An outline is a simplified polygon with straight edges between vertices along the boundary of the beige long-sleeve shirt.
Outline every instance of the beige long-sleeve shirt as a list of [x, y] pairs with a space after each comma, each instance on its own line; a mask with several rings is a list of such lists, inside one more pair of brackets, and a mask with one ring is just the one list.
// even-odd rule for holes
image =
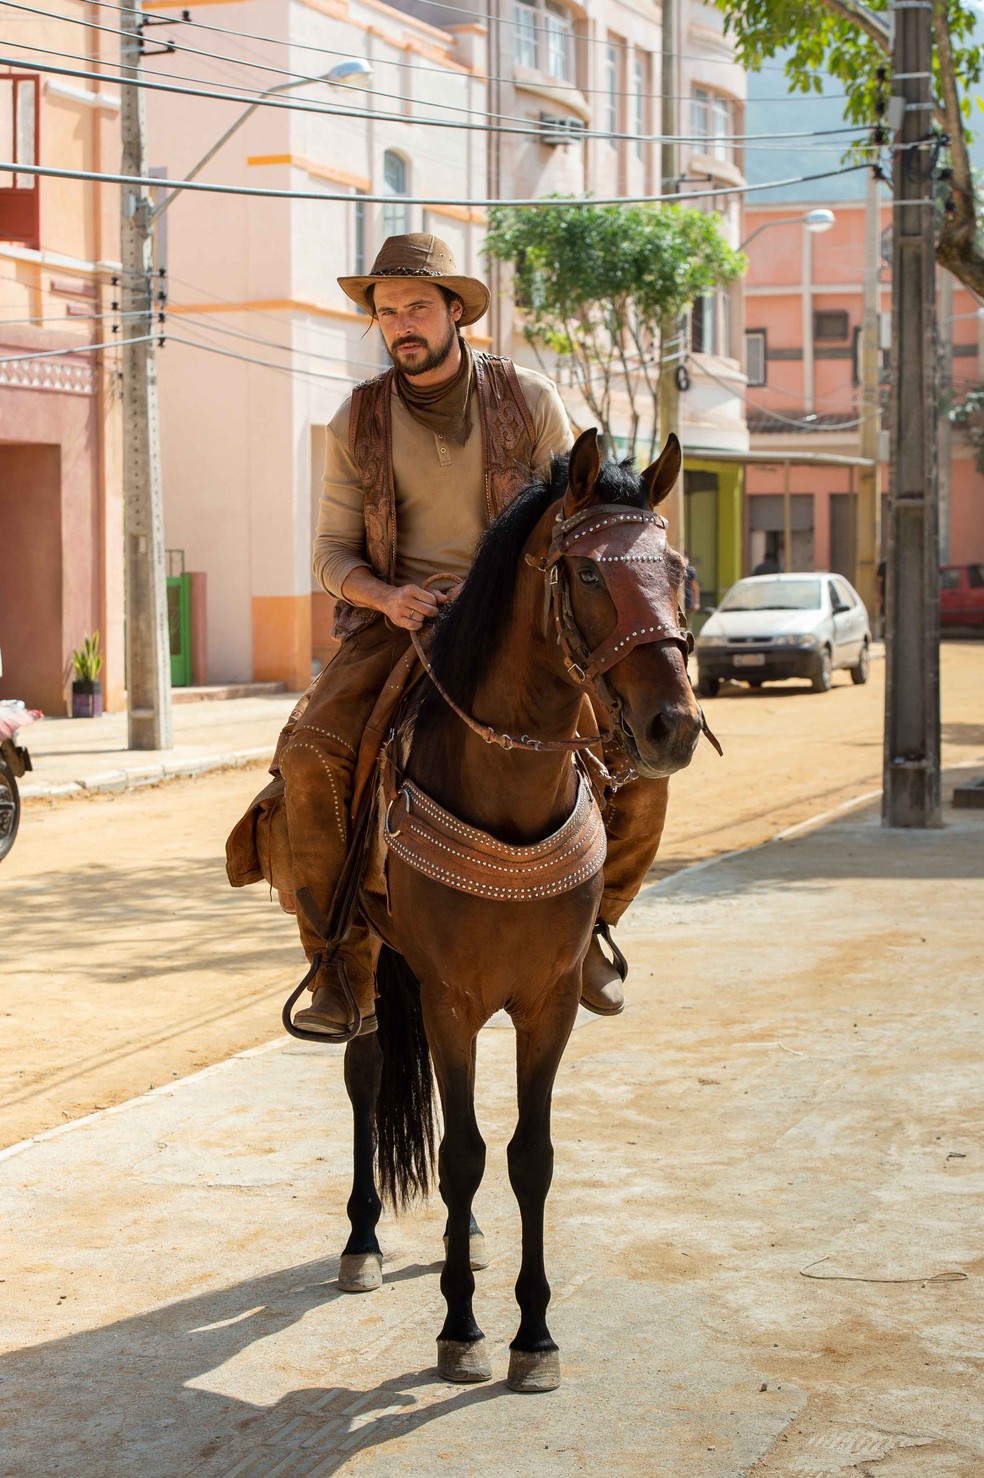
[[[393, 457], [397, 527], [396, 583], [418, 583], [438, 570], [464, 576], [470, 567], [478, 540], [487, 523], [478, 396], [473, 395], [471, 432], [464, 446], [431, 432], [412, 417], [394, 390], [392, 405]], [[350, 399], [345, 400], [327, 428], [325, 468], [313, 562], [316, 579], [329, 594], [338, 598], [345, 578], [358, 566], [369, 567], [365, 546], [364, 497], [358, 470], [348, 450]], [[534, 426], [534, 473], [546, 476], [552, 456], [568, 452], [573, 438], [566, 412], [554, 384], [541, 373], [515, 366]]]

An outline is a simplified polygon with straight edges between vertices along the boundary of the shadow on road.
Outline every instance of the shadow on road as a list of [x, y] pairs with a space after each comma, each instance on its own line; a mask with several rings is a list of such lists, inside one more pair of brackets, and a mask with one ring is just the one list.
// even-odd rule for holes
[[[304, 1316], [340, 1298], [354, 1301], [337, 1290], [338, 1258], [329, 1258], [285, 1269], [167, 1305], [107, 1326], [47, 1342], [0, 1357], [3, 1392], [3, 1473], [85, 1473], [86, 1478], [174, 1474], [219, 1475], [251, 1471], [250, 1452], [264, 1474], [282, 1457], [293, 1476], [317, 1466], [319, 1474], [333, 1473], [359, 1451], [403, 1437], [453, 1411], [509, 1394], [503, 1382], [475, 1387], [449, 1387], [432, 1371], [410, 1371], [368, 1388], [355, 1379], [350, 1385], [293, 1390], [271, 1406], [259, 1406], [195, 1386], [252, 1346], [296, 1325]], [[387, 1285], [436, 1272], [437, 1268], [412, 1265], [387, 1274]]]

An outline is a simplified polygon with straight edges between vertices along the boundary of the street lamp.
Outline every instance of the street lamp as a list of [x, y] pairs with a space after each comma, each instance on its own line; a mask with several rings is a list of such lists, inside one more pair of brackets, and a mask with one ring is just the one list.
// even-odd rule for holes
[[820, 234], [830, 229], [835, 223], [835, 214], [829, 208], [815, 208], [800, 216], [776, 219], [763, 222], [738, 246], [737, 250], [741, 251], [760, 233], [772, 227], [790, 224], [802, 224], [810, 235]]
[[292, 80], [267, 89], [252, 103], [244, 111], [195, 165], [183, 179], [149, 214], [151, 224], [155, 223], [185, 186], [196, 177], [206, 165], [221, 149], [230, 138], [252, 115], [268, 97], [319, 82], [335, 86], [350, 86], [367, 80], [372, 74], [372, 67], [366, 59], [351, 57], [338, 62], [326, 73], [317, 77]]

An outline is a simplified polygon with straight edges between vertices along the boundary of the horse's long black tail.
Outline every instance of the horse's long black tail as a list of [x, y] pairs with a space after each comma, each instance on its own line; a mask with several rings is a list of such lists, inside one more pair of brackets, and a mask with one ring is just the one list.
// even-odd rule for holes
[[434, 1165], [434, 1106], [431, 1061], [423, 1023], [419, 984], [403, 956], [383, 945], [377, 969], [379, 992], [376, 1009], [383, 1066], [375, 1119], [377, 1175], [381, 1194], [397, 1211], [430, 1192]]

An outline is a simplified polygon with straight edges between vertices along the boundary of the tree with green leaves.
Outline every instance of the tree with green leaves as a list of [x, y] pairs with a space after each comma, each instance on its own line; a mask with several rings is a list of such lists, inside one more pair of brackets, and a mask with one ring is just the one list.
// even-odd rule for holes
[[[845, 111], [849, 122], [877, 125], [876, 100], [885, 87], [877, 75], [891, 61], [887, 0], [872, 0], [869, 6], [857, 0], [713, 0], [725, 18], [725, 30], [735, 41], [738, 60], [750, 71], [780, 53], [786, 53], [785, 72], [793, 91], [821, 93], [823, 72], [842, 84], [846, 95]], [[952, 204], [941, 213], [936, 259], [978, 296], [984, 297], [984, 233], [981, 229], [981, 204], [967, 150], [965, 129], [974, 104], [967, 90], [979, 84], [984, 74], [984, 55], [975, 34], [981, 11], [970, 0], [932, 0], [934, 35], [934, 81], [937, 127], [949, 138]]]
[[678, 319], [696, 298], [742, 275], [746, 259], [726, 244], [717, 215], [679, 206], [601, 206], [587, 201], [581, 205], [549, 205], [531, 208], [495, 207], [490, 211], [486, 255], [513, 267], [516, 300], [524, 319], [523, 333], [546, 370], [545, 353], [567, 361], [572, 377], [611, 449], [615, 446], [615, 397], [624, 393], [628, 406], [627, 439], [652, 461], [658, 441], [658, 351], [660, 322]]

